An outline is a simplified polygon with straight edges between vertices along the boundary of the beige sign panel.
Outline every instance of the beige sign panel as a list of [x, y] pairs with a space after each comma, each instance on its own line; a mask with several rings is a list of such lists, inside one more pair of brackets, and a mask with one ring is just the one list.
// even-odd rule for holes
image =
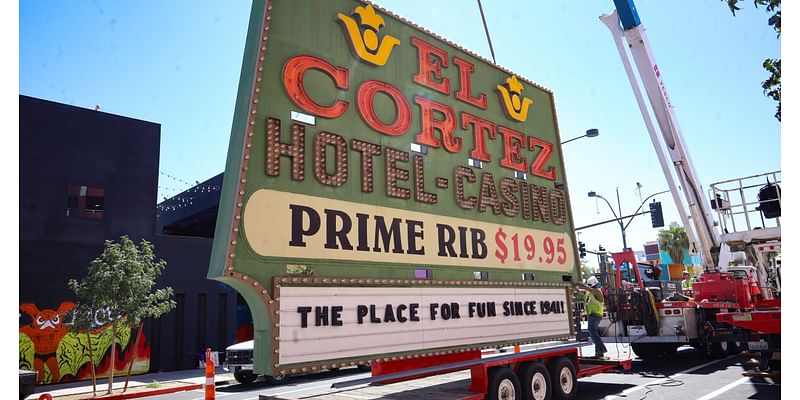
[[514, 288], [376, 287], [293, 287], [284, 285], [280, 289], [279, 311], [280, 317], [277, 340], [280, 366], [349, 358], [368, 358], [375, 355], [394, 353], [409, 354], [428, 350], [516, 340], [523, 341], [527, 338], [565, 338], [571, 334], [570, 309], [565, 288], [548, 287]]
[[268, 257], [303, 258], [334, 260], [350, 260], [429, 265], [452, 265], [469, 267], [530, 269], [571, 272], [574, 261], [571, 238], [567, 234], [497, 224], [323, 198], [266, 189], [260, 189], [247, 199], [244, 210], [244, 236], [247, 243], [257, 255]]

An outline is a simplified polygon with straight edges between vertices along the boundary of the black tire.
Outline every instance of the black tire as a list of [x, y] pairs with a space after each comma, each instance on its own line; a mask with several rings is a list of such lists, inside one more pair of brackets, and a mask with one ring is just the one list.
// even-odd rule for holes
[[713, 358], [722, 358], [728, 355], [729, 350], [728, 347], [728, 342], [712, 342], [707, 346], [708, 352], [707, 350], [707, 354]]
[[647, 344], [635, 343], [631, 344], [631, 348], [638, 357], [642, 359], [648, 359], [654, 357], [650, 348]]
[[234, 371], [234, 376], [235, 380], [241, 384], [249, 384], [254, 382], [258, 376], [251, 370], [240, 370], [235, 372]]
[[769, 370], [772, 371], [779, 371], [781, 370], [781, 366], [780, 361], [782, 360], [776, 360], [772, 359], [768, 361]]
[[651, 359], [659, 357], [662, 355], [663, 351], [661, 344], [657, 343], [638, 343], [630, 345], [633, 350], [639, 358], [644, 359]]
[[287, 375], [278, 375], [276, 376], [264, 375], [265, 381], [271, 385], [280, 385], [285, 383], [289, 380], [289, 376]]
[[549, 372], [545, 366], [539, 362], [530, 362], [525, 364], [518, 372], [518, 376], [521, 382], [522, 393], [524, 399], [543, 400], [547, 400], [551, 399], [552, 393], [552, 385]]
[[522, 399], [522, 394], [520, 382], [516, 374], [513, 373], [509, 368], [503, 367], [496, 367], [490, 371], [489, 378], [487, 396], [487, 400], [518, 400]]
[[691, 343], [691, 345], [696, 351], [702, 355], [706, 355], [706, 348], [704, 344], [698, 341]]
[[742, 348], [741, 342], [728, 342], [728, 353], [731, 355], [737, 355], [743, 351]]
[[563, 357], [558, 357], [550, 362], [549, 369], [552, 385], [552, 398], [558, 400], [570, 400], [575, 398], [577, 394], [577, 377], [575, 364], [569, 358]]
[[673, 357], [676, 353], [679, 346], [678, 344], [663, 343], [661, 349], [661, 357]]

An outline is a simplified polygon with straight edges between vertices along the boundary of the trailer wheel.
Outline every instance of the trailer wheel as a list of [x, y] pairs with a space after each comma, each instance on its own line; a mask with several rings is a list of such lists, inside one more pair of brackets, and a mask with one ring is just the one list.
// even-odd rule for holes
[[518, 373], [522, 386], [523, 399], [546, 400], [550, 400], [552, 390], [550, 373], [545, 366], [539, 362], [531, 362], [525, 364]]
[[552, 393], [554, 399], [565, 400], [570, 400], [576, 397], [577, 391], [577, 384], [576, 369], [574, 364], [569, 358], [563, 357], [559, 357], [551, 361], [550, 366], [550, 374], [553, 385]]
[[517, 376], [510, 369], [503, 367], [497, 367], [492, 370], [489, 377], [487, 399], [490, 400], [516, 400], [521, 399], [521, 391], [520, 382]]

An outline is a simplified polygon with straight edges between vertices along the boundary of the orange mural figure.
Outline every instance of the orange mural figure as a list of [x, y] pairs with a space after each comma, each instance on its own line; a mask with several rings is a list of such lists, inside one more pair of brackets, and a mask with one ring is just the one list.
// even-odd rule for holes
[[50, 382], [58, 382], [60, 378], [59, 368], [56, 356], [56, 351], [61, 340], [69, 332], [63, 322], [64, 316], [76, 307], [75, 303], [69, 301], [61, 303], [58, 310], [39, 310], [35, 304], [30, 303], [20, 304], [19, 309], [33, 319], [32, 324], [21, 326], [19, 330], [29, 336], [34, 344], [35, 353], [34, 366], [39, 373], [37, 383], [41, 383], [45, 376], [43, 364], [47, 365], [52, 377]]

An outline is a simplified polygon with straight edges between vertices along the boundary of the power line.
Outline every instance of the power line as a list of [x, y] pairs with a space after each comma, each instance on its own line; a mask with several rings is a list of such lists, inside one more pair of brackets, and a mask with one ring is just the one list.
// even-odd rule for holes
[[489, 46], [490, 51], [492, 58], [494, 64], [496, 64], [496, 61], [494, 52], [489, 32], [482, 6], [480, 0], [477, 0], [484, 28]]

